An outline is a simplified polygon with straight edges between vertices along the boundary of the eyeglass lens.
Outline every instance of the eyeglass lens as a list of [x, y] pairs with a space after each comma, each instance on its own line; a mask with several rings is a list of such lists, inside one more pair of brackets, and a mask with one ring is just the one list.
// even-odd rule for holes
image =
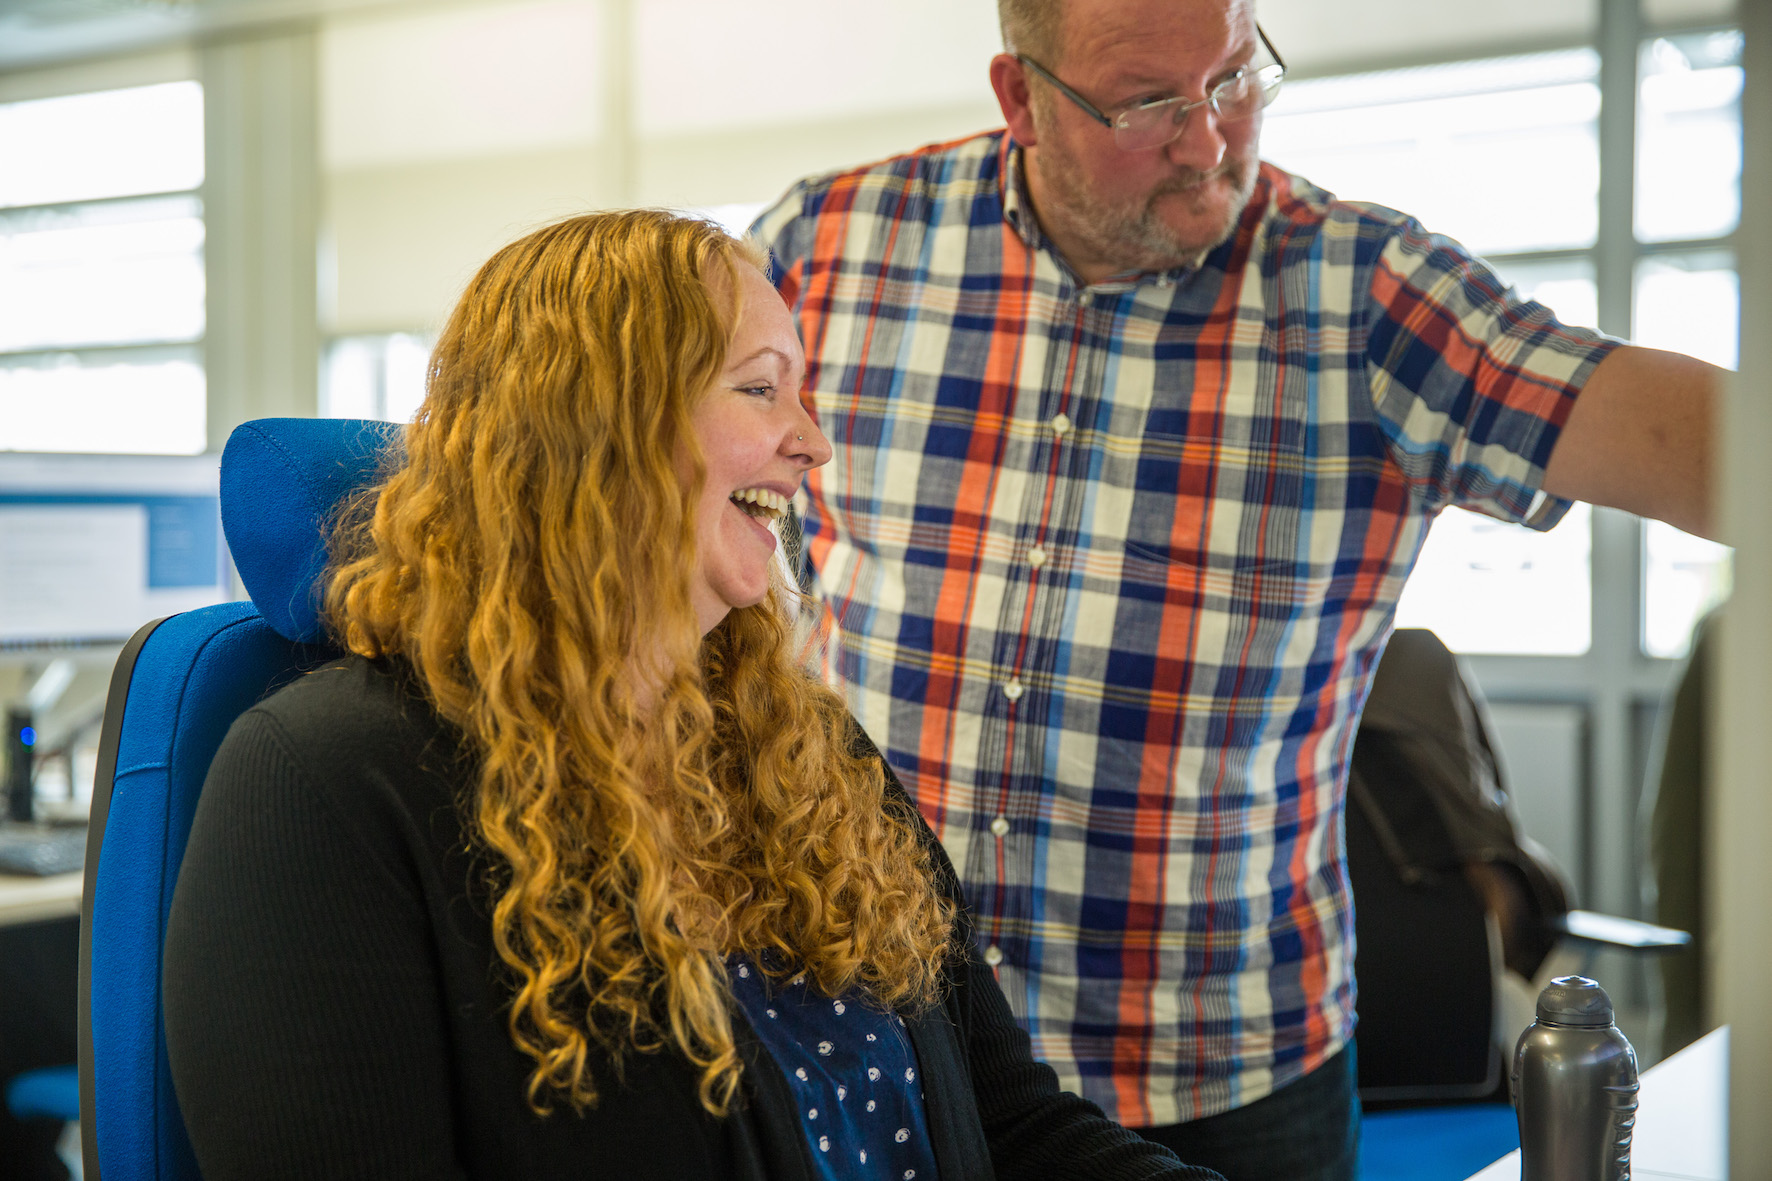
[[1283, 75], [1283, 68], [1271, 65], [1243, 74], [1222, 84], [1214, 90], [1205, 102], [1197, 103], [1175, 100], [1134, 108], [1123, 113], [1115, 122], [1114, 131], [1117, 145], [1125, 150], [1136, 150], [1164, 145], [1179, 137], [1199, 106], [1210, 105], [1220, 120], [1232, 121], [1250, 117], [1270, 104], [1279, 91]]

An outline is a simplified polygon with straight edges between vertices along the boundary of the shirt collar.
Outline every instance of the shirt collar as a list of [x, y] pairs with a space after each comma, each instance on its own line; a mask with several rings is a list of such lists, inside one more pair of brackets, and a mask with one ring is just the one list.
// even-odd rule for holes
[[1031, 248], [1037, 248], [1043, 244], [1043, 237], [1032, 211], [1031, 201], [1026, 193], [1022, 147], [1005, 131], [1000, 149], [1002, 157], [999, 173], [1002, 188], [1001, 197], [1004, 220], [1016, 233], [1023, 243]]

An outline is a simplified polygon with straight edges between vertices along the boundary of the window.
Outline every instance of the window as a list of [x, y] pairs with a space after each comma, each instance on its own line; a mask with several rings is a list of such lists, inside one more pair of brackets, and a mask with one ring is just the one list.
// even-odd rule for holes
[[1728, 547], [1699, 538], [1658, 521], [1643, 522], [1643, 610], [1641, 644], [1644, 653], [1652, 657], [1683, 658], [1689, 651], [1692, 629], [1702, 615], [1728, 597], [1731, 584], [1731, 551]]
[[[1566, 323], [1595, 325], [1643, 344], [1685, 352], [1724, 366], [1736, 365], [1739, 293], [1731, 237], [1741, 216], [1741, 33], [1721, 29], [1649, 36], [1636, 48], [1636, 73], [1601, 69], [1597, 52], [1577, 50], [1291, 83], [1271, 110], [1264, 155], [1345, 197], [1402, 209], [1478, 252], [1522, 295], [1547, 305]], [[1429, 626], [1454, 648], [1490, 705], [1495, 738], [1532, 835], [1563, 850], [1567, 869], [1590, 905], [1633, 914], [1638, 899], [1632, 828], [1656, 714], [1697, 617], [1729, 593], [1729, 551], [1664, 525], [1579, 505], [1553, 531], [1542, 535], [1452, 509], [1436, 521], [1397, 609], [1398, 625]], [[1636, 142], [1630, 165], [1601, 154], [1600, 124], [1634, 105]], [[1602, 957], [1596, 969], [1617, 975], [1628, 1006], [1648, 1003], [1636, 967]], [[1477, 102], [1494, 114], [1488, 127], [1464, 109]]]
[[[1291, 83], [1271, 110], [1263, 136], [1264, 156], [1342, 196], [1401, 209], [1479, 253], [1502, 253], [1495, 269], [1523, 296], [1546, 304], [1566, 323], [1592, 325], [1599, 315], [1594, 265], [1584, 252], [1597, 238], [1599, 58], [1592, 50], [1580, 49]], [[1459, 652], [1578, 656], [1591, 648], [1591, 514], [1581, 505], [1554, 530], [1544, 534], [1451, 508], [1436, 521], [1398, 608], [1398, 626], [1429, 626]], [[1473, 177], [1556, 175], [1559, 183], [1526, 187], [1471, 183]]]
[[[1738, 364], [1739, 285], [1734, 254], [1721, 239], [1734, 231], [1740, 216], [1742, 37], [1738, 29], [1651, 39], [1641, 53], [1634, 223], [1636, 235], [1645, 244], [1678, 244], [1640, 258], [1634, 272], [1632, 336], [1639, 343], [1688, 353], [1729, 369]], [[1729, 594], [1731, 550], [1657, 522], [1643, 523], [1641, 650], [1650, 657], [1684, 657], [1695, 621]]]
[[[1262, 139], [1264, 156], [1346, 199], [1376, 202], [1417, 216], [1428, 229], [1450, 235], [1478, 253], [1589, 246], [1597, 233], [1599, 58], [1591, 49], [1574, 50], [1288, 83], [1266, 117]], [[1554, 186], [1475, 183], [1478, 178], [1558, 176]]]
[[[1457, 509], [1447, 509], [1436, 522], [1398, 607], [1397, 626], [1431, 628], [1453, 649], [1466, 653], [1558, 655], [1581, 655], [1591, 648], [1591, 510], [1579, 504], [1551, 532], [1543, 533]], [[1597, 319], [1597, 293], [1592, 264], [1585, 257], [1512, 262], [1499, 267], [1501, 277], [1525, 297], [1547, 305], [1566, 323], [1591, 324]]]
[[[1591, 325], [1601, 320], [1594, 257], [1598, 242], [1600, 63], [1596, 51], [1576, 49], [1290, 83], [1268, 115], [1263, 155], [1342, 196], [1403, 209], [1485, 257], [1521, 295], [1548, 305], [1565, 323]], [[1738, 29], [1653, 37], [1642, 44], [1638, 65], [1630, 338], [1638, 343], [1685, 352], [1725, 367], [1736, 365], [1739, 293], [1734, 257], [1727, 240], [1740, 218], [1742, 38]], [[1592, 551], [1597, 542], [1590, 513], [1577, 512], [1545, 536], [1449, 509], [1436, 524], [1397, 612], [1399, 625], [1431, 626], [1461, 652], [1552, 656], [1584, 654], [1592, 641]], [[1728, 591], [1728, 550], [1656, 523], [1643, 523], [1640, 550], [1640, 648], [1649, 657], [1681, 657], [1693, 622]], [[1481, 178], [1538, 177], [1532, 184], [1480, 183]]]
[[1740, 213], [1742, 33], [1731, 31], [1654, 39], [1643, 47], [1639, 69], [1635, 226], [1638, 239], [1649, 242], [1718, 237], [1734, 230]]
[[1499, 276], [1525, 298], [1545, 305], [1565, 324], [1590, 326], [1598, 322], [1598, 292], [1593, 263], [1586, 257], [1557, 257], [1542, 259], [1516, 257], [1492, 263]]
[[[1722, 250], [1650, 256], [1636, 267], [1633, 336], [1641, 344], [1685, 352], [1729, 369], [1737, 365], [1739, 338], [1739, 289], [1733, 253]], [[1678, 658], [1686, 656], [1692, 628], [1700, 616], [1727, 597], [1731, 581], [1731, 550], [1656, 521], [1643, 522], [1641, 647], [1648, 656]]]
[[0, 265], [0, 450], [164, 454], [196, 454], [205, 448], [203, 209], [197, 190], [204, 178], [202, 90], [197, 82], [178, 82], [0, 105]]
[[1587, 653], [1592, 643], [1591, 576], [1591, 507], [1578, 503], [1552, 532], [1542, 533], [1458, 509], [1447, 509], [1435, 523], [1397, 609], [1397, 627], [1430, 627], [1450, 648], [1462, 653], [1520, 653], [1575, 656]]
[[1684, 352], [1725, 368], [1734, 368], [1738, 362], [1739, 284], [1733, 253], [1725, 250], [1680, 254], [1656, 254], [1642, 260], [1635, 269], [1632, 337], [1639, 344]]
[[426, 376], [432, 342], [415, 334], [397, 333], [382, 335], [340, 337], [331, 342], [323, 363], [320, 414], [325, 417], [376, 419], [403, 423], [412, 421], [424, 397]]

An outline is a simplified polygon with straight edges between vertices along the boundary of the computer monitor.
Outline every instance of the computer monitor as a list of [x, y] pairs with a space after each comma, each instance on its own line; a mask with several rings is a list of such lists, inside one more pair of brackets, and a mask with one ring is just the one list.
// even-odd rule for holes
[[236, 597], [232, 570], [220, 524], [217, 456], [50, 455], [0, 452], [0, 657], [118, 645], [148, 620]]

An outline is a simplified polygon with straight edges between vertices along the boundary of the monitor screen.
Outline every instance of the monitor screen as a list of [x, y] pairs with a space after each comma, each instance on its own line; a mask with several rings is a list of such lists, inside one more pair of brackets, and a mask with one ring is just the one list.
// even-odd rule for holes
[[217, 456], [103, 456], [0, 453], [0, 652], [118, 644], [151, 619], [234, 598], [231, 565], [220, 525]]

